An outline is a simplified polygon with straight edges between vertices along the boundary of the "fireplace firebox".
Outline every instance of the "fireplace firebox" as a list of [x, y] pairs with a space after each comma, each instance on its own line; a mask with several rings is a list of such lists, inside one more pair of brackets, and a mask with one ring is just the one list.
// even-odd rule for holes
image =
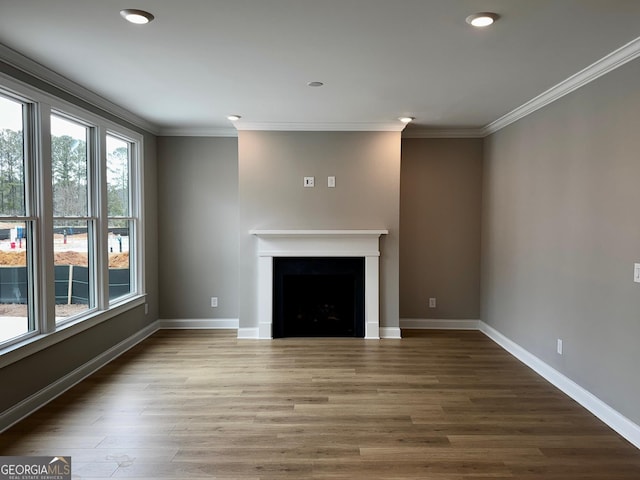
[[273, 337], [365, 337], [365, 262], [363, 257], [275, 257], [273, 265]]

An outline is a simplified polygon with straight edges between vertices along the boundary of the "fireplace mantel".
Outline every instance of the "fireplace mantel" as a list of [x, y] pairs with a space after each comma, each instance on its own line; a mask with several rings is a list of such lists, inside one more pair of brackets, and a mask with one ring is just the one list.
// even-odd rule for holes
[[262, 237], [302, 236], [374, 236], [378, 237], [384, 234], [388, 234], [388, 230], [384, 229], [360, 230], [281, 230], [265, 230], [255, 229], [249, 231], [250, 234]]
[[259, 338], [272, 338], [273, 310], [273, 257], [365, 257], [365, 338], [379, 338], [379, 237], [388, 233], [387, 229], [356, 230], [259, 230], [255, 229], [248, 232], [258, 238], [257, 250], [258, 262], [258, 314]]

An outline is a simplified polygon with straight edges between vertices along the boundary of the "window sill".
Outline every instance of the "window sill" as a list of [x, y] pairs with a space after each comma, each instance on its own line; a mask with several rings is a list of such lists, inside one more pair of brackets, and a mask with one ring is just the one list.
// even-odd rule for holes
[[55, 332], [44, 334], [39, 334], [19, 342], [0, 349], [0, 368], [1, 368], [21, 360], [42, 350], [74, 336], [112, 318], [139, 306], [144, 305], [146, 301], [146, 294], [142, 294], [125, 300], [119, 303], [113, 305], [107, 310], [97, 311], [59, 326]]

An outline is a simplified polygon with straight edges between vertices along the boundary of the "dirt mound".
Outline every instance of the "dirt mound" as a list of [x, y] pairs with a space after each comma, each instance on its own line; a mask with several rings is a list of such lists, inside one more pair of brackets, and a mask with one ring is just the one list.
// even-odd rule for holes
[[84, 266], [88, 266], [88, 255], [85, 253], [76, 252], [72, 251], [61, 252], [55, 253], [55, 265], [63, 265]]
[[109, 253], [109, 268], [129, 268], [129, 255], [128, 251], [123, 253]]
[[5, 266], [19, 266], [26, 265], [26, 251], [0, 251], [0, 265]]
[[[63, 265], [88, 266], [88, 257], [87, 253], [69, 251], [64, 252], [59, 252], [55, 254], [55, 265]], [[26, 266], [26, 250], [17, 250], [15, 251], [0, 251], [0, 266]], [[109, 268], [129, 268], [129, 252], [121, 253], [109, 253]]]

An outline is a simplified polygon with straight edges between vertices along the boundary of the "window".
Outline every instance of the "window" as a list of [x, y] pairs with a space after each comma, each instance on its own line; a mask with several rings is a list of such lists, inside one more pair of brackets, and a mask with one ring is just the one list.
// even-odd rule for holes
[[0, 343], [22, 338], [37, 328], [29, 306], [32, 299], [30, 270], [28, 266], [31, 260], [30, 235], [33, 230], [33, 219], [27, 216], [27, 203], [25, 197], [25, 154], [27, 147], [24, 125], [25, 119], [26, 104], [16, 99], [0, 96]]
[[88, 164], [90, 148], [90, 128], [72, 120], [53, 114], [50, 121], [51, 129], [51, 171], [53, 199], [53, 233], [55, 310], [56, 322], [61, 322], [94, 307], [95, 299], [93, 267], [94, 260], [92, 241], [95, 236], [94, 228], [95, 222], [89, 215]]
[[87, 321], [98, 323], [107, 319], [122, 308], [142, 303], [144, 280], [142, 274], [142, 189], [141, 180], [142, 136], [123, 127], [28, 86], [0, 77], [0, 354], [7, 352], [5, 347], [16, 344], [27, 345], [59, 330], [70, 328]]
[[132, 153], [132, 144], [126, 140], [107, 134], [107, 181], [109, 252], [109, 299], [113, 300], [130, 293], [132, 284], [130, 264], [130, 238], [135, 229], [133, 224], [135, 220], [131, 213], [130, 186], [130, 172]]

